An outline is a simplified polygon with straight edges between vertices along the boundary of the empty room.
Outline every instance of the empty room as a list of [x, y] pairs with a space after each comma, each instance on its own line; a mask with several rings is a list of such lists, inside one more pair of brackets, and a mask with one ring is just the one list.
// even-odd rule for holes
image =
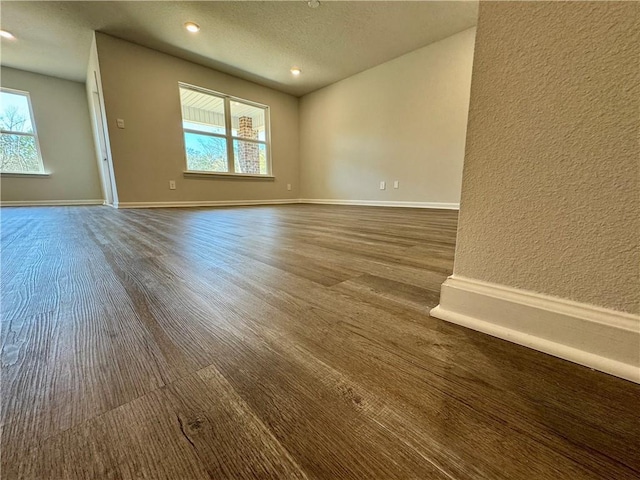
[[640, 3], [621, 1], [67, 1], [4, 1], [0, 1], [0, 171], [1, 479], [82, 479], [557, 480], [640, 479]]

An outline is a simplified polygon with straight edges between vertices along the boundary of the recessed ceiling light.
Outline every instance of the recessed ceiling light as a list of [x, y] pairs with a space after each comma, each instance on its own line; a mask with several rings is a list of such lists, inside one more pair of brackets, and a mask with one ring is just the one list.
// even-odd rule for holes
[[0, 30], [0, 37], [13, 40], [13, 39], [17, 38], [14, 35], [9, 32], [4, 30]]
[[299, 76], [301, 73], [301, 69], [298, 67], [292, 67], [290, 70], [291, 73], [295, 76]]
[[199, 31], [200, 30], [200, 26], [197, 24], [193, 22], [188, 22], [184, 24], [184, 27], [190, 32], [195, 33]]
[[320, 1], [318, 0], [309, 0], [307, 3], [310, 8], [318, 8], [320, 5]]

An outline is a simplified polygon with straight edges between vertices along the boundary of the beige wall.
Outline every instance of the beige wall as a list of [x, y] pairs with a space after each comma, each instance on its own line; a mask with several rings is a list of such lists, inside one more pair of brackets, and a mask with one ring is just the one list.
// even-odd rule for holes
[[633, 313], [639, 313], [640, 285], [639, 273], [640, 201], [639, 151], [640, 60], [639, 9], [638, 3], [511, 2], [481, 3], [478, 23], [457, 249], [454, 274]]
[[[302, 97], [300, 105], [301, 159], [302, 198], [459, 203], [474, 46], [475, 29], [470, 29], [415, 51]], [[387, 181], [387, 190], [381, 191], [378, 185], [381, 180]], [[399, 179], [400, 189], [394, 190], [392, 182]]]
[[[119, 202], [154, 202], [282, 199], [299, 197], [298, 128], [298, 98], [197, 65], [193, 63], [99, 33], [96, 36], [101, 79]], [[231, 179], [222, 177], [184, 178], [185, 161], [178, 82], [184, 82], [260, 103], [269, 105], [271, 113], [272, 166], [275, 180]], [[125, 120], [125, 129], [118, 129], [115, 122], [118, 117]], [[168, 190], [169, 180], [175, 180], [177, 190]], [[286, 183], [292, 184], [292, 190], [287, 192]]]
[[89, 113], [84, 84], [9, 68], [2, 67], [0, 73], [1, 86], [29, 92], [45, 169], [51, 175], [47, 177], [17, 177], [3, 176], [1, 182], [1, 201], [25, 202], [53, 200], [57, 201], [92, 200], [101, 200], [102, 196], [98, 175], [89, 118]]

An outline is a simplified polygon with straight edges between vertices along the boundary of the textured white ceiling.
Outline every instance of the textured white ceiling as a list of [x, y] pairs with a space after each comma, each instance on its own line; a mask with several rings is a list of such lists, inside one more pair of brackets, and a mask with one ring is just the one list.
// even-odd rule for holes
[[[170, 1], [150, 2], [60, 2], [2, 1], [0, 8], [0, 26], [18, 36], [16, 41], [2, 40], [0, 58], [2, 65], [84, 82], [92, 30], [96, 30], [299, 96], [476, 25], [477, 2], [455, 1], [378, 2], [358, 1], [345, 2], [324, 0], [319, 8], [311, 9], [304, 0], [275, 2], [229, 1], [195, 2]], [[190, 34], [182, 27], [185, 21], [194, 21], [202, 26], [199, 34]], [[304, 71], [297, 79], [288, 70], [296, 64]]]

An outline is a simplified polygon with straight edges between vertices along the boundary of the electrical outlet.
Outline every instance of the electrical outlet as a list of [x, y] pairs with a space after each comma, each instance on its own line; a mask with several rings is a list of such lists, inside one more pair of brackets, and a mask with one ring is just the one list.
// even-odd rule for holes
[[393, 188], [396, 189], [400, 188], [399, 187], [399, 181], [397, 180], [395, 180], [393, 184]]
[[287, 190], [290, 191], [292, 190], [292, 186], [291, 184], [287, 184]]
[[117, 126], [118, 128], [123, 129], [125, 128], [125, 124], [124, 119], [118, 119], [116, 120]]
[[385, 181], [381, 181], [379, 186], [380, 190], [385, 190], [386, 188], [386, 183]]
[[175, 190], [176, 188], [176, 184], [174, 180], [170, 180], [169, 183], [169, 189], [171, 190]]

